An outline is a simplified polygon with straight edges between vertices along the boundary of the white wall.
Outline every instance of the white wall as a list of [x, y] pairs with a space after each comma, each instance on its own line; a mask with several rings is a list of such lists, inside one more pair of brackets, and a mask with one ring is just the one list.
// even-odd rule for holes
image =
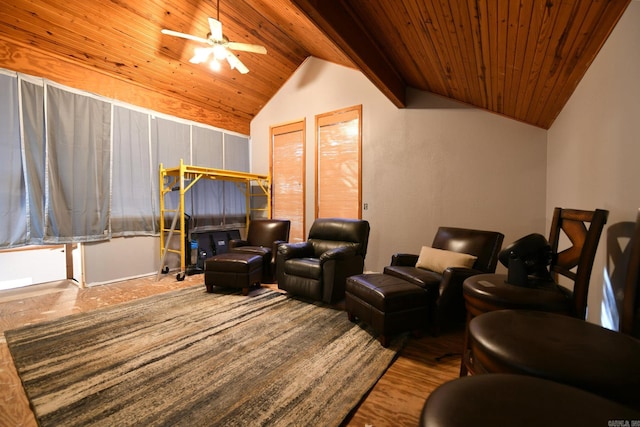
[[252, 150], [252, 172], [269, 173], [269, 127], [303, 118], [307, 119], [307, 201], [306, 224], [308, 230], [314, 218], [315, 158], [314, 115], [358, 104], [363, 104], [363, 202], [370, 207], [361, 214], [371, 225], [371, 235], [365, 269], [379, 271], [389, 263], [391, 255], [396, 252], [418, 253], [422, 245], [430, 245], [437, 227], [447, 225], [500, 231], [505, 234], [505, 244], [531, 232], [548, 233], [545, 227], [546, 155], [546, 131], [424, 92], [411, 91], [407, 94], [408, 108], [396, 109], [360, 72], [310, 57], [251, 122]]
[[0, 280], [0, 290], [16, 288], [30, 285], [63, 280], [67, 277], [65, 248], [63, 244], [49, 247], [41, 247], [25, 250], [4, 251], [0, 253], [0, 271], [2, 271], [2, 277]]
[[[615, 272], [615, 263], [621, 258], [615, 256], [615, 239], [608, 249], [606, 244], [607, 238], [613, 236], [618, 224], [634, 220], [640, 203], [640, 50], [640, 2], [633, 0], [567, 104], [548, 132], [547, 191], [547, 213], [557, 206], [584, 209], [602, 208], [610, 211], [608, 223], [602, 238], [592, 275], [589, 297], [589, 321], [615, 327], [617, 323], [613, 312], [613, 325], [607, 324], [611, 315], [602, 309], [603, 295], [608, 295], [609, 279], [613, 278], [615, 283], [621, 271]], [[625, 244], [624, 238], [620, 243]]]

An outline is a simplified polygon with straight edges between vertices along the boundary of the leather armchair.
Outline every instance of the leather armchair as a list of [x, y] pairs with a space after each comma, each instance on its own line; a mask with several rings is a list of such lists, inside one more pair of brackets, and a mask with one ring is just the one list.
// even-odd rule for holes
[[282, 289], [293, 295], [313, 300], [322, 301], [326, 303], [334, 303], [344, 298], [345, 294], [346, 278], [363, 272], [370, 228], [369, 223], [363, 220], [332, 218], [315, 219], [306, 242], [283, 244], [278, 245], [277, 266], [277, 276], [278, 288]]
[[279, 244], [288, 242], [290, 230], [290, 220], [268, 219], [254, 219], [249, 224], [246, 239], [233, 239], [229, 241], [229, 252], [236, 253], [248, 253], [263, 256], [262, 277], [262, 283], [271, 283], [275, 282], [276, 260], [277, 248]]
[[498, 232], [449, 227], [439, 227], [432, 244], [432, 248], [473, 255], [477, 257], [471, 268], [459, 267], [448, 267], [441, 273], [415, 266], [420, 255], [408, 254], [396, 254], [392, 256], [391, 265], [384, 268], [384, 273], [406, 280], [423, 288], [429, 294], [431, 322], [433, 331], [436, 335], [447, 321], [464, 323], [466, 316], [465, 304], [462, 290], [462, 286], [465, 279], [474, 275], [495, 272], [496, 266], [504, 235]]

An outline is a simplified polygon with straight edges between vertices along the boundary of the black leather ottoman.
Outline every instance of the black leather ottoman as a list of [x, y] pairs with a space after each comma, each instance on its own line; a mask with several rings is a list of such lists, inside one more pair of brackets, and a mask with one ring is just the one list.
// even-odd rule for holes
[[418, 333], [427, 326], [429, 314], [428, 295], [422, 288], [406, 281], [390, 275], [377, 273], [373, 274], [364, 274], [348, 277], [346, 283], [345, 306], [349, 319], [353, 321], [358, 318], [372, 327], [379, 334], [379, 340], [384, 347], [388, 346], [391, 335], [407, 331]]
[[204, 275], [207, 292], [212, 292], [214, 286], [237, 288], [242, 289], [243, 296], [249, 293], [249, 288], [260, 283], [262, 272], [262, 257], [258, 255], [241, 253], [225, 253], [217, 255], [205, 260], [205, 271]]

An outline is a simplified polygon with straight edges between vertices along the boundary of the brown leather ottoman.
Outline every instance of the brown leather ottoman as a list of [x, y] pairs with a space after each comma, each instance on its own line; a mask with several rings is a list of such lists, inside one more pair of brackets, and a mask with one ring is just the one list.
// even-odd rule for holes
[[262, 257], [258, 255], [241, 253], [225, 253], [217, 255], [205, 260], [205, 271], [204, 275], [206, 288], [209, 293], [213, 291], [213, 286], [229, 287], [242, 289], [243, 296], [249, 293], [249, 288], [260, 283], [262, 272]]
[[364, 274], [348, 277], [346, 283], [345, 306], [349, 319], [353, 321], [358, 318], [372, 327], [379, 334], [379, 340], [384, 347], [388, 346], [391, 335], [406, 331], [411, 331], [418, 333], [427, 326], [429, 313], [428, 294], [420, 287], [402, 279], [389, 275], [376, 273], [374, 274]]

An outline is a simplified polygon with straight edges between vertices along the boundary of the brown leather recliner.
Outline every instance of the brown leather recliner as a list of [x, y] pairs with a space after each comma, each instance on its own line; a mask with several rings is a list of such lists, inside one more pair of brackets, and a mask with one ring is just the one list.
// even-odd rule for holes
[[288, 242], [290, 230], [290, 221], [278, 219], [254, 219], [249, 224], [246, 239], [233, 239], [229, 241], [229, 252], [234, 253], [248, 253], [262, 256], [263, 260], [262, 271], [262, 283], [273, 283], [275, 280], [276, 263], [275, 262], [278, 244]]
[[450, 227], [439, 227], [432, 244], [432, 248], [472, 255], [478, 257], [471, 268], [457, 267], [445, 268], [442, 274], [419, 267], [415, 267], [420, 255], [408, 254], [396, 254], [392, 256], [391, 265], [384, 268], [384, 273], [406, 280], [425, 289], [430, 296], [430, 322], [433, 334], [437, 334], [446, 322], [457, 321], [463, 323], [466, 317], [465, 305], [462, 290], [462, 286], [465, 279], [474, 275], [495, 272], [496, 267], [504, 236], [499, 232]]
[[277, 276], [278, 288], [282, 289], [293, 295], [313, 300], [322, 301], [326, 303], [334, 303], [344, 298], [345, 292], [346, 278], [363, 272], [364, 264], [367, 248], [370, 229], [368, 221], [352, 219], [332, 218], [321, 218], [315, 220], [311, 228], [306, 242], [283, 244], [278, 245], [277, 266]]

